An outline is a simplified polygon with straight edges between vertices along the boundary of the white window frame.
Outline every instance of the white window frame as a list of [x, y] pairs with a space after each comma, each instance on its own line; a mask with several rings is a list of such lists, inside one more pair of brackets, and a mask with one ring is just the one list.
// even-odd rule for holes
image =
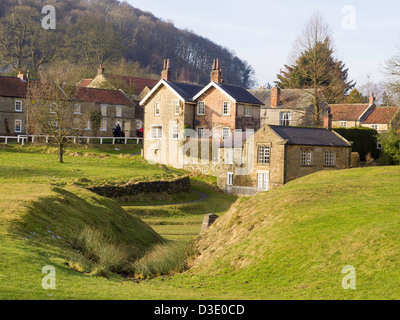
[[325, 150], [324, 153], [324, 166], [327, 167], [335, 167], [336, 165], [336, 155], [335, 151], [329, 150]]
[[[101, 126], [100, 131], [107, 131], [107, 119], [102, 119], [101, 122]], [[102, 125], [105, 124], [105, 126]]]
[[259, 145], [258, 148], [257, 153], [258, 151], [258, 164], [270, 164], [270, 147], [266, 145]]
[[88, 120], [85, 128], [83, 129], [87, 131], [90, 130], [91, 130], [91, 122], [92, 121]]
[[[197, 104], [197, 115], [205, 115], [205, 102], [203, 101], [199, 101]], [[201, 111], [202, 109], [202, 113]]]
[[[225, 116], [230, 116], [230, 113], [231, 105], [230, 101], [225, 101], [223, 102], [222, 111], [222, 115]], [[225, 113], [225, 108], [228, 111], [226, 112]]]
[[56, 113], [55, 109], [57, 108], [57, 104], [55, 103], [51, 103], [50, 106], [50, 112], [51, 114], [55, 114]]
[[[223, 127], [222, 130], [222, 138], [223, 140], [229, 137], [230, 137], [231, 133], [230, 131], [230, 127]], [[224, 131], [228, 131], [228, 135], [224, 135]]]
[[180, 101], [178, 100], [174, 100], [174, 113], [175, 115], [179, 115], [180, 113]]
[[227, 172], [227, 186], [232, 186], [233, 184], [233, 176], [234, 176], [233, 172]]
[[282, 111], [284, 112], [280, 112], [280, 125], [283, 126], [290, 126], [291, 118], [291, 112], [289, 111]]
[[160, 116], [160, 102], [155, 102], [154, 109], [154, 116]]
[[[22, 131], [22, 120], [18, 119], [15, 120], [14, 132], [17, 133], [21, 133]], [[19, 125], [19, 130], [17, 130], [17, 123], [21, 123]]]
[[105, 104], [101, 104], [100, 108], [101, 110], [101, 115], [103, 116], [107, 116], [107, 105]]
[[116, 106], [116, 117], [120, 118], [122, 117], [123, 107], [121, 106]]
[[[22, 100], [16, 100], [15, 103], [15, 112], [21, 112], [23, 111], [22, 107], [23, 109], [23, 104]], [[19, 103], [20, 107], [18, 110], [17, 106]]]
[[347, 128], [347, 121], [340, 121], [340, 127], [343, 128]]
[[197, 126], [197, 130], [198, 138], [204, 138], [204, 127], [200, 127], [202, 126], [198, 127]]
[[245, 105], [244, 108], [244, 117], [252, 117], [252, 110], [253, 112], [252, 108], [253, 110], [252, 106], [248, 105]]
[[162, 139], [162, 125], [154, 125], [152, 126], [151, 127], [151, 139], [154, 140], [158, 140]]
[[172, 128], [172, 140], [178, 140], [179, 138], [179, 126], [177, 125], [173, 125]]
[[81, 114], [81, 105], [79, 104], [75, 104], [74, 107], [74, 113], [72, 114]]
[[378, 124], [372, 124], [371, 127], [372, 129], [377, 130], [378, 130]]
[[313, 151], [304, 149], [302, 150], [301, 151], [301, 155], [300, 164], [303, 166], [312, 166], [312, 159], [313, 157], [312, 152]]

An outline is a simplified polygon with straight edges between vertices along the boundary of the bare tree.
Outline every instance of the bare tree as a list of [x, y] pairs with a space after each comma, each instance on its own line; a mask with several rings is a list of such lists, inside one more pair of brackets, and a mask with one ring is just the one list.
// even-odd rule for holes
[[334, 50], [332, 44], [330, 28], [319, 13], [315, 13], [307, 22], [304, 29], [295, 42], [291, 59], [293, 65], [285, 66], [287, 71], [282, 71], [278, 78], [277, 84], [281, 87], [294, 89], [295, 88], [302, 90], [312, 108], [304, 112], [308, 122], [317, 127], [322, 124], [322, 113], [324, 112], [326, 104], [336, 101], [346, 92], [356, 85], [351, 81], [347, 83], [347, 74], [348, 70], [344, 68], [344, 64], [333, 57]]
[[56, 81], [30, 81], [29, 90], [29, 95], [27, 101], [27, 115], [29, 132], [35, 134], [45, 134], [50, 136], [54, 140], [58, 147], [58, 161], [63, 164], [64, 146], [69, 136], [78, 136], [82, 134], [90, 119], [90, 114], [91, 110], [82, 110], [82, 108], [77, 112], [78, 105], [70, 98], [70, 94], [75, 86], [64, 84]]

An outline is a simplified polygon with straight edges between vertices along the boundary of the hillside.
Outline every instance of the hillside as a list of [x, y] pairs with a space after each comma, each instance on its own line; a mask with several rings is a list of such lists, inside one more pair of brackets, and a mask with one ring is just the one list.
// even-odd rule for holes
[[[309, 298], [314, 299], [391, 298], [399, 299], [400, 271], [400, 167], [376, 167], [372, 168], [317, 173], [289, 183], [283, 187], [248, 198], [242, 198], [226, 215], [221, 218], [197, 244], [201, 254], [195, 261], [191, 273], [198, 275], [206, 275], [210, 279], [206, 285], [213, 286], [235, 287], [236, 296], [279, 299], [284, 298], [296, 299]], [[343, 290], [341, 284], [344, 276], [341, 272], [343, 267], [349, 265], [354, 266], [356, 270], [357, 290]]]
[[39, 70], [57, 62], [67, 65], [91, 66], [91, 72], [84, 76], [91, 77], [100, 63], [109, 66], [120, 61], [127, 61], [131, 63], [140, 63], [135, 76], [154, 74], [159, 75], [162, 67], [163, 59], [170, 58], [174, 80], [196, 82], [204, 84], [208, 83], [213, 59], [219, 59], [224, 73], [224, 80], [228, 83], [250, 87], [254, 86], [254, 70], [248, 63], [235, 55], [232, 51], [190, 31], [176, 28], [172, 22], [163, 20], [148, 12], [144, 12], [124, 2], [116, 0], [78, 0], [48, 1], [45, 5], [53, 5], [56, 10], [57, 23], [56, 30], [45, 30], [41, 28], [41, 10], [44, 4], [41, 0], [8, 0], [0, 2], [0, 55], [1, 67], [14, 66], [10, 73], [28, 69], [35, 76]]

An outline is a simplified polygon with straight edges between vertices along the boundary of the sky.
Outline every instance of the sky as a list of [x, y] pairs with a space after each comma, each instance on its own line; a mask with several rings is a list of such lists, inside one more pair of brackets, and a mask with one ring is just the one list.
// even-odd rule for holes
[[400, 1], [394, 0], [373, 1], [369, 0], [335, 0], [304, 0], [300, 1], [290, 0], [273, 1], [267, 0], [204, 0], [200, 1], [180, 0], [127, 0], [131, 5], [144, 11], [149, 11], [159, 18], [172, 21], [177, 28], [189, 30], [231, 50], [241, 59], [245, 60], [254, 68], [257, 86], [274, 83], [281, 68], [288, 63], [294, 42], [311, 16], [318, 11], [331, 28], [336, 57], [344, 62], [349, 71], [349, 79], [356, 81], [359, 86], [365, 84], [369, 81], [377, 83], [384, 80], [383, 68], [386, 60], [400, 50]]

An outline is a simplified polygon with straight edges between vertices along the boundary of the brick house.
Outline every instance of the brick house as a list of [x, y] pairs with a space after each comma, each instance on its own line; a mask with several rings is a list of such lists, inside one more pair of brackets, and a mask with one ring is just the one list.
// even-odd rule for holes
[[217, 177], [219, 187], [229, 193], [250, 195], [261, 191], [265, 191], [282, 185], [290, 181], [321, 170], [332, 170], [350, 168], [351, 143], [333, 131], [322, 128], [313, 128], [265, 125], [253, 134], [238, 133], [221, 143], [219, 155], [220, 161], [220, 169]]
[[369, 98], [369, 104], [333, 104], [329, 106], [332, 116], [332, 126], [339, 128], [368, 127], [377, 130], [379, 133], [388, 131], [393, 124], [394, 120], [399, 112], [400, 107], [376, 107], [376, 100], [373, 92]]
[[262, 103], [245, 89], [241, 87], [224, 84], [218, 60], [214, 61], [211, 73], [211, 82], [207, 86], [203, 86], [195, 84], [175, 82], [171, 81], [171, 71], [169, 65], [169, 60], [165, 60], [163, 70], [161, 74], [161, 79], [153, 89], [141, 100], [140, 105], [145, 107], [144, 140], [144, 147], [143, 152], [145, 160], [181, 167], [182, 163], [182, 148], [187, 136], [191, 136], [192, 140], [196, 138], [203, 139], [213, 138], [218, 140], [232, 135], [236, 130], [248, 129], [257, 130], [261, 124], [259, 114]]
[[241, 131], [250, 130], [257, 131], [260, 127], [260, 109], [263, 103], [243, 87], [230, 85], [224, 83], [222, 77], [222, 72], [219, 66], [219, 61], [215, 59], [211, 73], [210, 83], [194, 96], [193, 100], [196, 100], [196, 107], [194, 129], [197, 131], [199, 138], [204, 138], [205, 129], [209, 132], [209, 136], [224, 139], [228, 137], [238, 130]]
[[[79, 115], [84, 108], [87, 110], [96, 110], [101, 112], [102, 117], [100, 129], [97, 133], [97, 136], [112, 137], [112, 129], [119, 123], [126, 137], [133, 137], [136, 133], [135, 110], [134, 105], [131, 100], [126, 97], [121, 91], [117, 90], [98, 89], [83, 87], [76, 87], [71, 93], [70, 98], [75, 102], [75, 115]], [[93, 135], [90, 123], [89, 123], [86, 129], [89, 135]]]
[[[314, 119], [314, 107], [310, 100], [309, 90], [295, 89], [281, 89], [276, 86], [270, 89], [266, 89], [263, 87], [253, 90], [248, 91], [264, 103], [261, 109], [261, 125], [271, 125], [294, 126], [312, 126]], [[325, 110], [325, 104], [323, 108]]]
[[17, 77], [12, 77], [0, 76], [0, 135], [15, 136], [26, 133], [25, 101], [27, 93], [27, 87], [28, 85], [25, 76], [20, 73]]

